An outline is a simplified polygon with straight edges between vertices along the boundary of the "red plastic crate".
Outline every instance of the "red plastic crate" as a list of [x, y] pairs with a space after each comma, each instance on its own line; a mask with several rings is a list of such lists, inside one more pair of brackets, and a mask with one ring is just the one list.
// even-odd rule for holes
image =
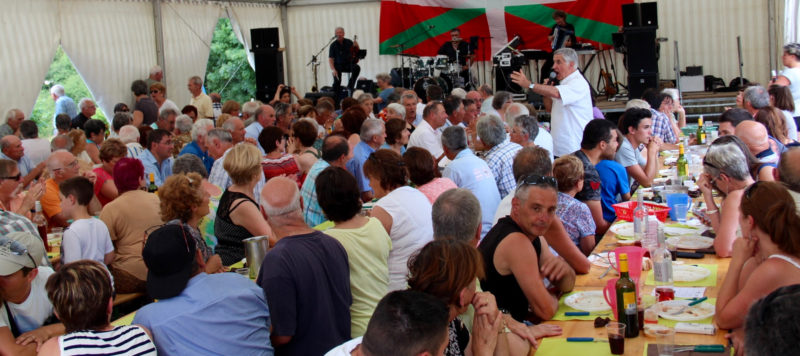
[[[629, 201], [616, 204], [612, 205], [618, 218], [631, 222], [633, 221], [633, 212], [639, 203], [636, 201]], [[645, 202], [644, 204], [647, 208], [649, 212], [653, 212], [659, 221], [664, 222], [667, 220], [670, 209], [668, 206], [652, 203]]]

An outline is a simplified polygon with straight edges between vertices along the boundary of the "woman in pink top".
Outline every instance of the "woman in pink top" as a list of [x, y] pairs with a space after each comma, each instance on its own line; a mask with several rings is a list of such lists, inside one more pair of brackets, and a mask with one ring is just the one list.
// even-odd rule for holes
[[421, 192], [425, 195], [432, 204], [435, 202], [439, 195], [448, 190], [458, 187], [451, 179], [441, 177], [438, 168], [434, 159], [430, 152], [423, 148], [419, 147], [412, 147], [407, 149], [403, 157], [405, 164], [408, 168], [410, 180], [417, 188]]
[[109, 139], [104, 141], [99, 150], [99, 157], [101, 161], [101, 165], [93, 170], [97, 177], [94, 187], [94, 192], [100, 203], [104, 206], [118, 196], [118, 192], [113, 180], [113, 170], [114, 166], [119, 160], [127, 155], [127, 146], [117, 139]]

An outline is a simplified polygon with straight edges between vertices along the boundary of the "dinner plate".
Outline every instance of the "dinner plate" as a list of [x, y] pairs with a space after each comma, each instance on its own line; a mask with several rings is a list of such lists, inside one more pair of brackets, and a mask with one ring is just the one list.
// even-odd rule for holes
[[664, 226], [664, 233], [671, 236], [682, 235], [686, 235], [697, 234], [699, 233], [698, 229], [687, 226], [683, 227], [677, 226]]
[[666, 240], [667, 244], [673, 245], [680, 249], [690, 249], [692, 250], [709, 248], [709, 247], [713, 246], [714, 240], [710, 238], [702, 236], [696, 235], [685, 235], [681, 236], [675, 236], [671, 237]]
[[582, 292], [577, 292], [572, 294], [565, 299], [564, 303], [571, 308], [583, 311], [593, 312], [610, 310], [611, 309], [604, 297], [602, 291], [586, 291]]
[[592, 253], [587, 259], [594, 265], [598, 267], [605, 268], [609, 267], [608, 258], [615, 259], [615, 254], [612, 250], [611, 252], [602, 252], [598, 254]]
[[611, 226], [610, 231], [616, 235], [618, 239], [632, 239], [634, 236], [634, 224], [631, 222], [625, 222], [621, 223], [618, 223]]
[[692, 282], [701, 280], [707, 277], [711, 274], [711, 271], [703, 267], [691, 265], [673, 265], [673, 280], [676, 282]]
[[659, 309], [659, 317], [670, 320], [679, 321], [693, 321], [705, 319], [714, 315], [715, 311], [715, 307], [712, 303], [703, 302], [694, 306], [689, 307], [680, 314], [676, 315], [672, 315], [672, 313], [676, 312], [693, 301], [688, 299], [686, 300], [675, 300], [665, 301], [658, 303]]

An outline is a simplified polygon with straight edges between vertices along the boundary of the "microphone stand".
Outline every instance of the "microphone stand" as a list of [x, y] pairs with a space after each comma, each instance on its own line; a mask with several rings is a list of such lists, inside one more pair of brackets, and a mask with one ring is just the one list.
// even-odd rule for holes
[[329, 42], [319, 49], [315, 55], [312, 55], [311, 61], [306, 66], [312, 65], [312, 70], [314, 78], [314, 85], [312, 88], [312, 92], [318, 92], [318, 78], [317, 78], [319, 62], [318, 59], [319, 55], [337, 38], [334, 35], [329, 41]]
[[[390, 46], [397, 49], [395, 55], [399, 55], [402, 56], [405, 50], [406, 44], [418, 38], [422, 35], [427, 34], [427, 30], [426, 32], [422, 32], [396, 45]], [[406, 79], [405, 70], [405, 58], [401, 58], [401, 84], [405, 85], [405, 77]], [[412, 88], [413, 90], [413, 83], [410, 83]], [[431, 27], [429, 30], [433, 28]]]

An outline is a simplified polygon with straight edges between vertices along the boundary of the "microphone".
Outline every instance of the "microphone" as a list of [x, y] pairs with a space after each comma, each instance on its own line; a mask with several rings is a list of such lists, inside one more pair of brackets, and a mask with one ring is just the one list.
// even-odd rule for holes
[[549, 75], [549, 80], [548, 85], [552, 85], [556, 79], [557, 75], [556, 72], [552, 71], [551, 71]]
[[337, 38], [337, 36], [335, 35], [330, 39], [333, 40]]

